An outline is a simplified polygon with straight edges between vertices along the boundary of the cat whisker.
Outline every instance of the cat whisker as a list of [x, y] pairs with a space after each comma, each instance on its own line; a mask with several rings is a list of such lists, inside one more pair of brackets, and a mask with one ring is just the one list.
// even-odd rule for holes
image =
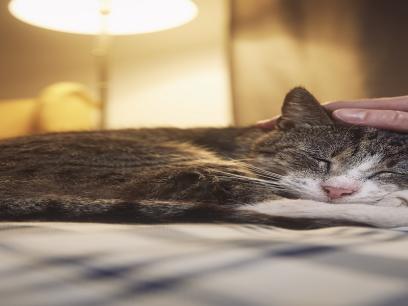
[[222, 174], [227, 177], [230, 178], [240, 179], [241, 181], [252, 182], [250, 183], [261, 185], [267, 187], [273, 187], [277, 189], [281, 189], [281, 186], [277, 184], [273, 181], [250, 177], [243, 175], [236, 174], [224, 171], [219, 170], [217, 169], [213, 169], [213, 171], [218, 173]]
[[244, 168], [245, 167], [259, 175], [261, 175], [268, 178], [275, 179], [279, 179], [283, 177], [282, 175], [275, 173], [273, 173], [264, 169], [259, 168], [252, 165], [246, 164], [244, 164]]
[[[240, 185], [246, 185], [251, 187], [252, 188], [258, 188], [271, 190], [278, 190], [279, 188], [275, 186], [274, 185], [272, 189], [270, 185], [252, 181], [248, 181], [247, 179], [237, 178], [235, 177], [232, 179], [236, 180], [238, 180]], [[221, 175], [222, 176], [218, 176], [218, 178], [232, 180], [231, 176]]]
[[[257, 167], [252, 164], [244, 162], [244, 160], [245, 159], [240, 160], [234, 160], [232, 159], [229, 161], [236, 162], [241, 166], [242, 166], [250, 170], [259, 176], [269, 179], [277, 180], [282, 178], [283, 176], [279, 174], [268, 171], [268, 170]], [[246, 159], [245, 160], [249, 160], [250, 159]]]

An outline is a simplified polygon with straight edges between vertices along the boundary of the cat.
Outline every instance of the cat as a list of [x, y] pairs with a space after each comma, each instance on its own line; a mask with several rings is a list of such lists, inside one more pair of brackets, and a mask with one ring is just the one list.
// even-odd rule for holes
[[179, 129], [173, 128], [139, 129], [43, 134], [0, 141], [0, 221], [57, 221], [133, 223], [209, 222], [246, 223], [271, 225], [293, 229], [308, 229], [332, 226], [349, 225], [388, 227], [408, 225], [408, 208], [405, 194], [408, 187], [408, 135], [365, 127], [345, 125], [333, 122], [329, 114], [305, 88], [297, 87], [290, 91], [283, 102], [282, 113], [275, 130], [267, 131], [254, 126], [244, 127]]

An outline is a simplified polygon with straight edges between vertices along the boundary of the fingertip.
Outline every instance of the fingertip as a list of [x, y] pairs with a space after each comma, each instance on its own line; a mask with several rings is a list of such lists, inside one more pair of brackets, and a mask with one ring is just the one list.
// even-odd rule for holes
[[325, 109], [332, 112], [337, 110], [341, 108], [344, 108], [344, 102], [346, 101], [330, 101], [322, 105]]
[[338, 120], [346, 123], [358, 125], [368, 126], [376, 128], [390, 130], [400, 132], [408, 132], [408, 112], [398, 111], [393, 110], [351, 109], [340, 109], [333, 112], [332, 115], [335, 120]]
[[346, 122], [351, 123], [360, 123], [364, 122], [365, 119], [367, 114], [367, 111], [363, 109], [338, 109], [334, 111], [333, 110], [332, 116], [336, 119]]
[[269, 119], [261, 120], [256, 123], [255, 126], [260, 128], [267, 129], [274, 129], [276, 126], [277, 118], [279, 117], [275, 117], [271, 119]]

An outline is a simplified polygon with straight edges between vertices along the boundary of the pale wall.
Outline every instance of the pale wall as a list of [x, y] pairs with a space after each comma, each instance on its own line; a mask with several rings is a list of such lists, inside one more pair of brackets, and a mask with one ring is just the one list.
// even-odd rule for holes
[[109, 111], [109, 125], [113, 127], [140, 126], [178, 126], [182, 127], [216, 125], [227, 125], [232, 122], [229, 81], [226, 50], [228, 14], [227, 1], [211, 0], [202, 0], [197, 2], [200, 8], [200, 13], [196, 20], [185, 26], [171, 31], [137, 37], [132, 40], [120, 39], [121, 47], [114, 49], [112, 90]]
[[[114, 38], [112, 49], [112, 56], [109, 116], [109, 127], [161, 126], [165, 125], [182, 126], [226, 125], [231, 122], [229, 83], [225, 49], [228, 17], [227, 0], [195, 0], [199, 7], [199, 16], [188, 24], [178, 28], [156, 33]], [[0, 0], [0, 99], [9, 99], [28, 98], [37, 96], [42, 89], [52, 83], [65, 81], [80, 82], [96, 92], [95, 62], [91, 55], [93, 37], [51, 31], [31, 26], [18, 21], [7, 12], [7, 1]]]
[[228, 87], [228, 80], [222, 52], [219, 48], [213, 47], [206, 50], [194, 50], [161, 56], [157, 58], [148, 58], [141, 62], [124, 61], [115, 66], [117, 72], [113, 82], [113, 89], [109, 111], [110, 116], [109, 123], [111, 127], [141, 126], [177, 126], [181, 127], [215, 125], [225, 125], [231, 123], [231, 117]]

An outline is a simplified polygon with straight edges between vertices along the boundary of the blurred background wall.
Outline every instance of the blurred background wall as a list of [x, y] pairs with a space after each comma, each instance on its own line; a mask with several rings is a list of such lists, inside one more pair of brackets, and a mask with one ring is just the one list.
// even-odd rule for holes
[[[228, 32], [229, 4], [227, 0], [196, 0], [200, 14], [191, 22], [181, 27], [160, 32], [120, 37], [115, 37], [113, 41], [111, 64], [111, 84], [108, 125], [110, 128], [172, 125], [181, 127], [192, 126], [225, 125], [231, 124], [232, 118], [227, 54], [225, 48]], [[63, 81], [78, 82], [84, 84], [96, 94], [95, 63], [91, 53], [93, 46], [93, 37], [50, 31], [25, 24], [11, 16], [7, 8], [9, 0], [0, 0], [0, 99], [9, 99], [34, 97], [45, 87], [53, 83]]]
[[408, 94], [408, 43], [405, 38], [408, 27], [408, 1], [401, 0], [269, 0], [232, 0], [231, 4], [232, 16], [232, 73], [235, 116], [237, 124], [249, 124], [273, 114], [278, 114], [281, 102], [286, 92], [292, 87], [298, 85], [306, 86], [310, 90], [322, 101], [370, 97], [391, 96]]
[[[181, 127], [236, 124], [244, 125], [278, 114], [285, 93], [295, 85], [304, 85], [322, 101], [407, 94], [408, 69], [406, 31], [408, 27], [408, 0], [195, 0], [199, 10], [198, 18], [181, 27], [161, 32], [114, 38], [113, 43], [111, 65], [111, 83], [108, 128], [151, 126], [177, 126]], [[83, 84], [96, 98], [96, 78], [95, 63], [91, 53], [94, 37], [50, 31], [25, 24], [11, 16], [7, 9], [8, 0], [0, 0], [0, 130], [16, 131], [6, 135], [13, 136], [29, 129], [34, 123], [27, 124], [28, 116], [34, 112], [37, 101], [27, 99], [39, 96], [43, 89], [56, 82], [72, 82]], [[78, 95], [71, 92], [67, 103], [79, 105]], [[26, 106], [13, 107], [15, 99], [22, 99]], [[57, 110], [47, 113], [47, 120], [57, 115]], [[58, 115], [66, 118], [68, 111]]]

